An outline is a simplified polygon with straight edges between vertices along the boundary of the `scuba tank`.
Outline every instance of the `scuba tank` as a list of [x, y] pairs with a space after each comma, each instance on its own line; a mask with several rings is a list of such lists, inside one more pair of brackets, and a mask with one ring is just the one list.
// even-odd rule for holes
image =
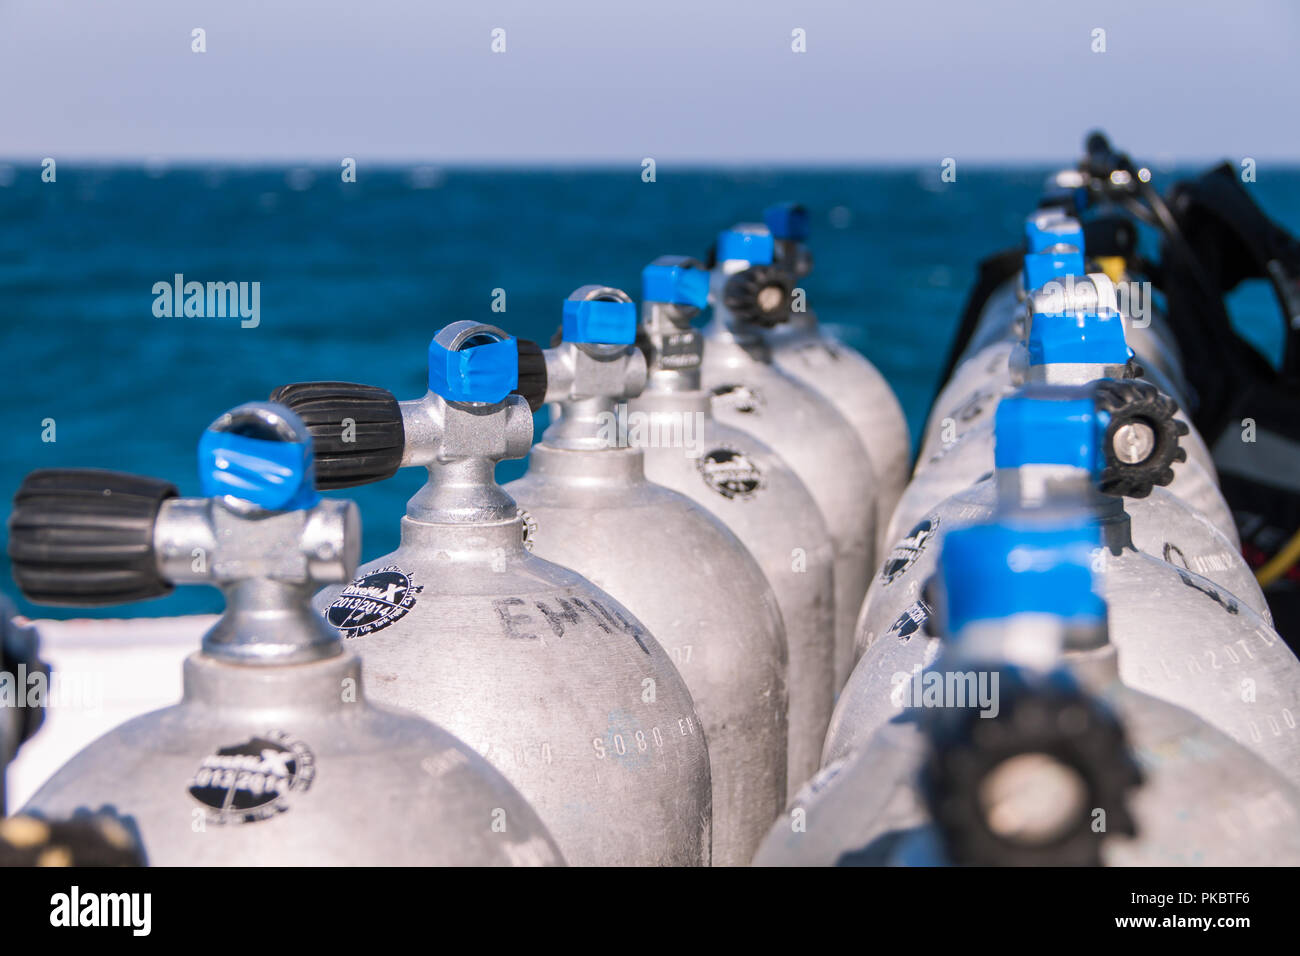
[[[1062, 501], [1090, 509], [1101, 525], [1106, 548], [1096, 556], [1098, 579], [1109, 606], [1110, 637], [1119, 649], [1121, 673], [1127, 685], [1184, 707], [1255, 751], [1288, 776], [1300, 780], [1300, 730], [1293, 726], [1300, 711], [1300, 664], [1265, 619], [1241, 598], [1179, 564], [1203, 566], [1224, 553], [1222, 541], [1205, 535], [1205, 527], [1168, 506], [1148, 512], [1146, 502], [1162, 496], [1151, 485], [1167, 479], [1174, 431], [1152, 414], [1153, 404], [1140, 400], [1126, 406], [1116, 398], [1151, 388], [1140, 383], [1100, 382], [1093, 389], [1032, 387], [1004, 401], [998, 412], [997, 479], [955, 497], [933, 510], [886, 560], [865, 604], [859, 637], [862, 658], [838, 701], [823, 756], [829, 762], [857, 747], [877, 727], [895, 717], [901, 705], [888, 686], [890, 675], [929, 663], [938, 649], [927, 628], [934, 602], [925, 585], [936, 563], [936, 546], [952, 527], [990, 515], [1056, 507]], [[1129, 462], [1130, 436], [1146, 427], [1155, 435], [1153, 454], [1143, 461]], [[1157, 549], [1154, 554], [1135, 549], [1134, 539], [1143, 520]], [[1260, 604], [1256, 588], [1249, 599]]]
[[48, 821], [24, 815], [7, 817], [6, 771], [16, 752], [42, 727], [52, 674], [50, 666], [41, 660], [35, 628], [19, 626], [13, 619], [16, 611], [7, 598], [0, 595], [0, 678], [9, 688], [0, 711], [0, 867], [33, 866], [138, 866], [144, 864], [139, 845], [122, 823], [105, 816]]
[[[1300, 862], [1300, 793], [1279, 771], [1185, 709], [1128, 687], [1121, 677], [1127, 649], [1108, 642], [1105, 605], [1093, 590], [1092, 565], [1102, 537], [1087, 515], [1067, 507], [1005, 516], [993, 523], [953, 530], [945, 539], [936, 589], [947, 642], [935, 667], [901, 668], [883, 685], [908, 704], [902, 715], [877, 730], [859, 750], [829, 766], [800, 794], [784, 818], [775, 824], [754, 862], [760, 865], [857, 864], [907, 859], [920, 841], [948, 845], [958, 861], [1033, 863], [1054, 852], [1069, 852], [1066, 862], [1117, 865], [1295, 865]], [[1094, 705], [1079, 706], [1079, 690], [1102, 700], [1124, 726], [1140, 776], [1123, 756], [1115, 721]], [[1049, 774], [1046, 792], [1025, 786], [1026, 752], [1038, 756], [1032, 769]], [[1024, 684], [1057, 685], [1047, 693], [1025, 697]], [[1068, 671], [1077, 689], [1050, 674], [1058, 666]], [[985, 821], [995, 828], [973, 847]], [[1088, 832], [1100, 821], [1109, 838]], [[942, 837], [923, 841], [931, 825]]]
[[712, 776], [714, 865], [743, 865], [785, 802], [787, 749], [785, 636], [776, 598], [751, 554], [720, 521], [679, 493], [646, 481], [643, 450], [628, 443], [625, 401], [640, 394], [647, 376], [644, 356], [634, 345], [638, 315], [630, 298], [621, 290], [595, 285], [578, 288], [565, 302], [562, 342], [545, 352], [536, 374], [545, 377], [544, 402], [560, 402], [564, 411], [530, 453], [528, 473], [505, 488], [529, 516], [533, 552], [577, 571], [621, 602], [654, 633], [683, 675], [703, 724]]
[[[1125, 345], [1122, 315], [1111, 311], [1069, 315], [1034, 314], [1028, 336], [1026, 381], [1054, 384], [1080, 384], [1100, 379], [1132, 379], [1131, 351]], [[990, 403], [970, 415], [977, 423], [941, 449], [925, 469], [918, 464], [917, 474], [900, 501], [890, 524], [891, 539], [897, 542], [932, 506], [963, 489], [989, 472], [993, 456], [993, 431], [990, 414], [997, 405]], [[1186, 421], [1178, 417], [1183, 453], [1168, 489], [1204, 515], [1236, 546], [1238, 540], [1234, 523], [1211, 475], [1201, 465], [1207, 459], [1203, 447], [1188, 430]], [[1177, 417], [1177, 403], [1172, 406]]]
[[227, 609], [186, 664], [182, 702], [126, 722], [80, 752], [36, 793], [25, 809], [43, 816], [66, 816], [88, 808], [107, 808], [136, 829], [151, 865], [527, 865], [563, 863], [558, 850], [534, 812], [506, 779], [452, 735], [412, 715], [382, 709], [365, 701], [358, 658], [344, 651], [338, 633], [310, 608], [310, 595], [323, 584], [351, 580], [359, 548], [359, 518], [352, 502], [321, 500], [313, 487], [311, 445], [303, 422], [282, 406], [250, 402], [223, 415], [203, 434], [198, 451], [203, 498], [182, 499], [171, 484], [152, 478], [94, 470], [48, 470], [31, 473], [18, 491], [10, 524], [10, 555], [18, 587], [34, 602], [92, 606], [139, 600], [168, 593], [176, 583], [213, 583], [225, 592]]
[[[429, 392], [421, 399], [399, 403], [387, 391], [362, 385], [326, 382], [286, 385], [272, 394], [307, 421], [317, 452], [317, 486], [330, 489], [386, 479], [400, 467], [427, 467], [429, 481], [409, 502], [398, 549], [363, 566], [348, 586], [333, 585], [319, 593], [314, 604], [364, 658], [374, 700], [413, 711], [454, 733], [484, 756], [530, 801], [572, 865], [708, 865], [710, 848], [711, 796], [706, 742], [686, 684], [652, 635], [620, 604], [573, 572], [530, 554], [524, 544], [526, 521], [492, 476], [496, 462], [525, 456], [534, 432], [529, 400], [540, 403], [546, 383], [526, 373], [541, 359], [540, 349], [489, 325], [460, 320], [440, 330], [429, 346]], [[347, 418], [358, 424], [355, 442], [343, 442]], [[523, 364], [527, 397], [516, 394]]]
[[689, 323], [707, 301], [708, 275], [694, 260], [664, 255], [644, 269], [639, 342], [648, 362], [648, 382], [640, 396], [629, 403], [631, 418], [648, 425], [647, 435], [635, 444], [643, 448], [646, 478], [687, 496], [727, 525], [753, 554], [774, 590], [785, 626], [788, 652], [788, 797], [817, 770], [834, 697], [834, 611], [833, 548], [823, 518], [807, 488], [773, 450], [749, 434], [713, 419], [709, 394], [700, 388], [700, 370], [704, 336]]
[[[911, 457], [910, 433], [902, 408], [892, 388], [877, 368], [856, 350], [840, 342], [819, 323], [815, 313], [805, 308], [791, 311], [788, 321], [764, 330], [763, 335], [771, 351], [771, 364], [816, 392], [850, 423], [871, 460], [877, 481], [876, 529], [882, 532], [909, 477]], [[804, 207], [790, 202], [767, 207], [763, 217], [775, 240], [774, 265], [784, 271], [794, 284], [812, 272], [812, 257], [805, 244], [809, 230], [808, 214]]]
[[771, 363], [771, 351], [759, 331], [789, 320], [792, 285], [786, 273], [773, 267], [773, 238], [765, 225], [739, 225], [719, 234], [711, 280], [712, 320], [705, 330], [706, 344], [701, 376], [705, 389], [713, 392], [713, 414], [719, 422], [750, 432], [781, 456], [808, 488], [824, 516], [835, 551], [835, 687], [840, 688], [851, 670], [853, 625], [874, 566], [877, 491], [872, 463], [850, 424], [829, 403]]

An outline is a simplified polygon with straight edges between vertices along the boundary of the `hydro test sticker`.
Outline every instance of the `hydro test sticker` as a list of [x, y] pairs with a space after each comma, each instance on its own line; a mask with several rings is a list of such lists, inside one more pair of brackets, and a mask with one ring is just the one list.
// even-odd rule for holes
[[316, 773], [314, 755], [305, 743], [279, 731], [271, 731], [238, 744], [222, 747], [204, 759], [188, 785], [189, 793], [208, 809], [207, 820], [216, 824], [243, 824], [269, 819], [290, 809], [287, 795], [292, 792], [307, 792]]
[[728, 499], [749, 499], [763, 486], [763, 476], [759, 467], [741, 451], [728, 447], [717, 447], [700, 456], [697, 462], [697, 467], [706, 484], [714, 491]]
[[895, 546], [881, 568], [880, 577], [882, 584], [889, 585], [910, 568], [919, 558], [927, 545], [938, 529], [939, 519], [936, 514], [919, 522], [903, 540]]
[[359, 578], [345, 588], [327, 610], [326, 619], [346, 638], [360, 637], [385, 628], [403, 617], [416, 604], [416, 595], [422, 591], [423, 586], [413, 584], [410, 575], [394, 564], [370, 572]]
[[757, 413], [765, 403], [761, 393], [757, 390], [741, 384], [719, 385], [712, 390], [714, 407], [720, 405], [745, 414]]

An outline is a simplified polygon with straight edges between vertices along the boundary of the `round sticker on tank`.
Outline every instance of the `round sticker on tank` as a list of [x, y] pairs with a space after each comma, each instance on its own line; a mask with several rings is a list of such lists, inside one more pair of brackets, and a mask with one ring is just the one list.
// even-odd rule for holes
[[424, 586], [414, 584], [410, 575], [394, 564], [364, 574], [344, 588], [327, 610], [326, 619], [346, 638], [360, 637], [385, 628], [406, 615], [416, 602], [416, 597]]
[[207, 808], [206, 819], [215, 824], [245, 824], [269, 819], [290, 809], [289, 794], [307, 792], [316, 774], [315, 756], [306, 744], [281, 731], [270, 731], [235, 744], [219, 747], [203, 760], [187, 786], [192, 797]]
[[937, 532], [939, 521], [938, 515], [933, 515], [919, 522], [903, 540], [895, 546], [881, 568], [880, 577], [882, 584], [889, 585], [913, 566], [923, 553], [927, 545]]
[[716, 386], [712, 391], [714, 404], [733, 409], [738, 412], [746, 414], [753, 414], [758, 412], [765, 403], [761, 394], [758, 390], [745, 385], [737, 384]]
[[726, 498], [743, 500], [753, 497], [763, 486], [763, 475], [757, 465], [741, 451], [728, 447], [717, 447], [700, 456], [696, 464], [704, 481], [711, 489]]

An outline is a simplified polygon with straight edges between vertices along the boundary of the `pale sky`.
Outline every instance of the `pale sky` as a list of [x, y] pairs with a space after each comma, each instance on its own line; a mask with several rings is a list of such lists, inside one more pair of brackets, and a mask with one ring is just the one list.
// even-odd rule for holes
[[[1293, 0], [947, 0], [522, 0], [498, 3], [458, 0], [0, 0], [0, 157], [32, 163], [42, 158], [163, 160], [384, 161], [637, 164], [647, 155], [662, 163], [810, 163], [1058, 161], [1077, 152], [1084, 130], [1101, 125], [1136, 156], [1192, 162], [1225, 156], [1300, 161], [1297, 84], [1300, 74], [1300, 4]], [[206, 53], [191, 52], [191, 30], [206, 30]], [[491, 31], [505, 29], [506, 53], [491, 53]], [[791, 51], [793, 30], [806, 31], [806, 53]], [[1105, 53], [1092, 52], [1096, 28], [1105, 29]]]

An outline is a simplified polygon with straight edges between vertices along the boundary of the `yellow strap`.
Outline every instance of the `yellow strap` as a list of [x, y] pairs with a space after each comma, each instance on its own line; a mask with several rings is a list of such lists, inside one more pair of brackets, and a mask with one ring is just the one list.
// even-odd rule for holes
[[1256, 572], [1256, 577], [1261, 588], [1265, 588], [1288, 572], [1300, 559], [1300, 530], [1297, 531], [1284, 547]]

